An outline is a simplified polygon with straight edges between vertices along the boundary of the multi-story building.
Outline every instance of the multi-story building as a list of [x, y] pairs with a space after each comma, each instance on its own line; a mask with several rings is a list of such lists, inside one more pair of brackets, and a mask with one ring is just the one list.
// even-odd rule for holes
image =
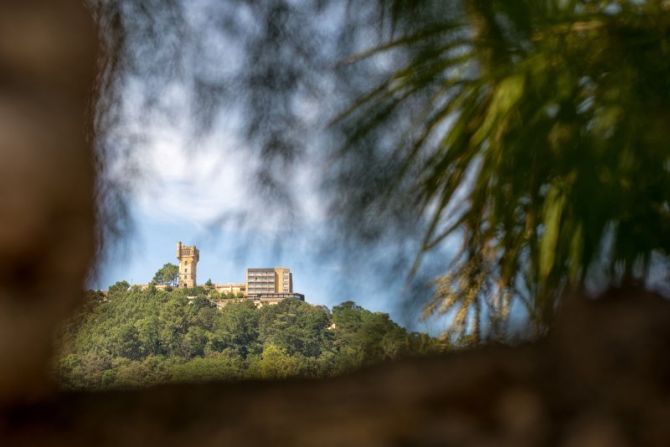
[[182, 244], [182, 242], [177, 242], [177, 258], [179, 261], [179, 276], [178, 287], [183, 288], [192, 288], [196, 286], [197, 264], [199, 260], [199, 251], [194, 244], [194, 246], [187, 246]]
[[246, 292], [248, 296], [257, 295], [279, 293], [286, 294], [293, 293], [293, 289], [292, 274], [288, 268], [278, 267], [273, 268], [248, 268], [246, 271]]
[[276, 289], [276, 293], [282, 293], [286, 294], [293, 293], [293, 279], [292, 274], [288, 268], [276, 267], [275, 269], [277, 285]]

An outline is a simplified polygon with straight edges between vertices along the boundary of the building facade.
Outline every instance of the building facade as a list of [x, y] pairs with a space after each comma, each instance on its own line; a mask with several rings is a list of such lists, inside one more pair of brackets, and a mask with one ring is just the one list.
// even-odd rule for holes
[[251, 296], [267, 294], [274, 294], [278, 293], [287, 294], [293, 293], [293, 287], [292, 274], [289, 268], [279, 267], [273, 268], [248, 268], [246, 271], [246, 292], [247, 296]]
[[218, 309], [222, 309], [229, 304], [233, 303], [250, 302], [254, 304], [258, 308], [269, 305], [275, 305], [286, 299], [295, 299], [305, 302], [304, 294], [294, 293], [272, 293], [270, 294], [262, 294], [250, 296], [243, 298], [224, 299], [218, 300], [215, 303]]
[[231, 295], [231, 294], [236, 296], [240, 294], [246, 296], [246, 283], [227, 283], [225, 284], [216, 284], [215, 287], [216, 292], [223, 294]]
[[195, 245], [191, 246], [187, 246], [178, 241], [176, 253], [179, 264], [179, 276], [178, 287], [183, 288], [192, 288], [197, 286], [197, 264], [199, 260], [199, 251]]

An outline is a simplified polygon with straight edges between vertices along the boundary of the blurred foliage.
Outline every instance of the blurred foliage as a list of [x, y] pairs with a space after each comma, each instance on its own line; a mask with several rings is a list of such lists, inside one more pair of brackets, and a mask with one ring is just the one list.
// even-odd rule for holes
[[[373, 200], [394, 201], [395, 186], [408, 183], [416, 199], [415, 212], [430, 217], [420, 251], [429, 251], [451, 237], [462, 243], [462, 249], [436, 284], [436, 296], [425, 312], [453, 314], [453, 330], [461, 334], [472, 330], [478, 338], [480, 321], [486, 317], [492, 332], [502, 331], [514, 299], [521, 300], [540, 333], [552, 320], [558, 299], [567, 289], [584, 289], [589, 280], [604, 283], [646, 279], [655, 254], [667, 258], [670, 247], [670, 130], [670, 1], [505, 1], [462, 1], [462, 12], [454, 19], [447, 18], [452, 2], [442, 2], [445, 20], [417, 23], [412, 13], [423, 1], [382, 1], [398, 25], [386, 42], [360, 56], [367, 58], [399, 50], [406, 62], [353, 104], [339, 119], [347, 131], [345, 151], [360, 151], [370, 134], [401, 124], [402, 139], [395, 141], [387, 155], [398, 165], [392, 173], [399, 180], [386, 183], [387, 193]], [[411, 123], [405, 120], [408, 109], [414, 111]]]
[[168, 291], [129, 289], [112, 289], [106, 296], [98, 292], [90, 292], [87, 307], [64, 328], [60, 341], [61, 351], [56, 367], [56, 374], [65, 388], [99, 388], [147, 386], [160, 383], [242, 379], [247, 378], [326, 377], [394, 358], [440, 352], [446, 345], [424, 334], [410, 333], [390, 320], [387, 314], [369, 312], [349, 301], [334, 307], [332, 313], [325, 306], [315, 306], [289, 298], [276, 305], [257, 308], [249, 301], [233, 302], [218, 310], [215, 304], [217, 297], [205, 295], [203, 290], [177, 289]]
[[[176, 1], [92, 1], [102, 27], [108, 54], [98, 107], [98, 136], [109, 136], [121, 113], [117, 101], [130, 80], [142, 79], [144, 106], [160, 110], [162, 94], [176, 81], [192, 92], [194, 118], [200, 130], [208, 129], [222, 110], [236, 112], [249, 149], [260, 161], [255, 177], [269, 203], [290, 203], [291, 166], [304, 155], [310, 129], [332, 119], [327, 141], [319, 140], [317, 146], [326, 156], [323, 188], [337, 235], [366, 243], [397, 241], [400, 246], [421, 234], [418, 253], [439, 251], [445, 274], [435, 281], [435, 298], [425, 309], [426, 316], [443, 313], [452, 317], [451, 336], [473, 338], [505, 336], [512, 307], [522, 304], [538, 334], [546, 330], [565, 291], [627, 280], [647, 280], [653, 262], [667, 262], [670, 243], [670, 162], [667, 147], [670, 112], [670, 6], [667, 0], [379, 0], [375, 2], [304, 0], [205, 2], [206, 29], [190, 29], [187, 2]], [[208, 49], [205, 37], [225, 43], [231, 56], [223, 62]], [[117, 139], [103, 139], [102, 152], [125, 145]], [[457, 244], [461, 247], [455, 255], [441, 251]], [[288, 200], [272, 200], [279, 194]]]

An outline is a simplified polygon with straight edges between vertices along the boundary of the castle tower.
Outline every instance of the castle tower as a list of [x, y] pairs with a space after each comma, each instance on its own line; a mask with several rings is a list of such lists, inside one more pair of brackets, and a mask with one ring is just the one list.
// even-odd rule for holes
[[177, 258], [179, 261], [179, 280], [178, 287], [183, 288], [192, 288], [196, 286], [197, 263], [199, 259], [199, 251], [194, 244], [194, 246], [189, 246], [183, 245], [180, 241], [177, 244]]

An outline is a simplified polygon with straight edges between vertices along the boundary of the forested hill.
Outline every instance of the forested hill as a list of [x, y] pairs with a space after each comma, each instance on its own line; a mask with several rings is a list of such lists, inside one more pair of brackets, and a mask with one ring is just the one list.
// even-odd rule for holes
[[334, 307], [331, 311], [324, 306], [315, 306], [296, 300], [286, 300], [276, 305], [257, 309], [251, 302], [232, 302], [220, 310], [200, 290], [195, 299], [187, 297], [195, 292], [181, 289], [168, 290], [111, 289], [108, 297], [92, 292], [86, 308], [64, 328], [60, 342], [61, 353], [55, 369], [59, 379], [65, 388], [99, 388], [141, 386], [171, 382], [250, 378], [272, 378], [293, 376], [314, 377], [330, 376], [362, 366], [401, 356], [429, 353], [443, 349], [439, 342], [425, 334], [410, 333], [392, 321], [387, 314], [371, 312], [349, 301]]

